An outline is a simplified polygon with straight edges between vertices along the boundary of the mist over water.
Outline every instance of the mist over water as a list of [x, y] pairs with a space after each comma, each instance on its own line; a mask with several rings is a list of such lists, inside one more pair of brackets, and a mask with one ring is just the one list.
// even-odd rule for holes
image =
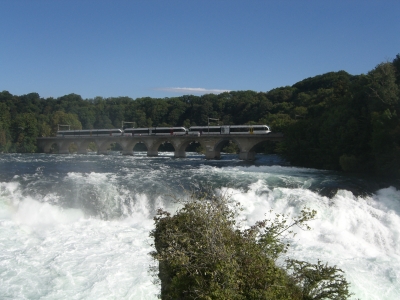
[[142, 152], [130, 158], [114, 153], [107, 156], [88, 155], [4, 154], [0, 156], [0, 298], [21, 299], [155, 299], [159, 290], [148, 271], [149, 265], [153, 264], [148, 253], [152, 251], [149, 233], [153, 226], [153, 217], [157, 208], [162, 207], [173, 212], [176, 208], [169, 195], [182, 196], [185, 190], [210, 186], [229, 195], [244, 206], [243, 217], [248, 226], [266, 217], [271, 209], [275, 212], [296, 215], [304, 206], [317, 210], [317, 219], [311, 222], [312, 231], [298, 230], [287, 256], [312, 262], [322, 261], [344, 270], [355, 299], [400, 299], [400, 192], [392, 187], [381, 188], [371, 179], [345, 176], [334, 172], [290, 167], [276, 156], [258, 156], [254, 163], [241, 162], [235, 155], [225, 155], [219, 161], [207, 161], [200, 155], [189, 153], [186, 159], [174, 159], [170, 153], [160, 153], [160, 157], [150, 158]]

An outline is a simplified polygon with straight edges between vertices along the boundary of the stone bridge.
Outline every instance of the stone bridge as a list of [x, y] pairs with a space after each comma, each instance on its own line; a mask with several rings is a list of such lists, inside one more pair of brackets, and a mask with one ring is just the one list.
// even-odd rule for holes
[[238, 147], [240, 151], [239, 158], [243, 160], [254, 160], [256, 152], [255, 147], [262, 142], [269, 141], [275, 142], [283, 140], [283, 133], [270, 133], [268, 134], [234, 135], [204, 135], [200, 136], [190, 135], [167, 135], [163, 136], [159, 135], [141, 136], [91, 136], [79, 137], [75, 136], [69, 137], [45, 137], [37, 138], [37, 144], [40, 150], [45, 153], [50, 153], [53, 145], [57, 145], [59, 154], [70, 154], [69, 148], [72, 143], [76, 145], [78, 154], [86, 154], [90, 143], [94, 143], [97, 148], [97, 154], [107, 154], [110, 148], [110, 145], [116, 143], [120, 145], [123, 155], [134, 155], [133, 149], [137, 143], [142, 143], [147, 147], [147, 156], [157, 156], [160, 145], [166, 143], [171, 143], [174, 148], [174, 157], [178, 158], [182, 158], [186, 157], [186, 148], [192, 143], [198, 143], [204, 147], [206, 159], [219, 159], [221, 150], [227, 143], [235, 143]]

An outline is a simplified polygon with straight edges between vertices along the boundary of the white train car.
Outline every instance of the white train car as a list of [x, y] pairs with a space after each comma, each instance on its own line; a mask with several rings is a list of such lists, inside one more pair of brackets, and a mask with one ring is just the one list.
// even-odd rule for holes
[[229, 134], [267, 134], [271, 132], [269, 127], [266, 125], [232, 125], [230, 126], [229, 127]]
[[187, 129], [183, 127], [152, 127], [150, 128], [128, 128], [124, 129], [124, 135], [133, 135], [131, 136], [140, 135], [186, 135], [187, 133]]
[[221, 134], [221, 128], [224, 126], [191, 126], [188, 130], [188, 134], [191, 135], [198, 135], [211, 134], [209, 135], [217, 134]]
[[90, 130], [65, 130], [59, 131], [57, 132], [57, 136], [61, 137], [78, 136], [121, 136], [122, 134], [122, 130], [120, 129], [92, 129]]
[[223, 135], [226, 134], [231, 135], [240, 134], [244, 135], [249, 134], [267, 134], [271, 132], [269, 127], [266, 125], [228, 125], [224, 126], [193, 126], [189, 128], [188, 135], [212, 135], [219, 134]]

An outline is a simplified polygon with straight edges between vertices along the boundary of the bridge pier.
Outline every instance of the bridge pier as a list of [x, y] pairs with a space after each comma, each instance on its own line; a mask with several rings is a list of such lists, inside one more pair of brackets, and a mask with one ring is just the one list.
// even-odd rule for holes
[[151, 157], [155, 157], [158, 156], [158, 150], [150, 149], [148, 149], [147, 154], [147, 156]]
[[88, 143], [85, 141], [79, 141], [76, 145], [78, 148], [76, 152], [78, 153], [76, 154], [87, 154], [87, 149]]
[[87, 154], [87, 149], [86, 148], [84, 149], [79, 148], [78, 147], [77, 154]]
[[61, 154], [70, 154], [69, 149], [69, 147], [70, 143], [63, 141], [65, 142], [61, 142], [57, 145], [59, 145], [59, 149], [58, 153]]
[[124, 155], [128, 155], [133, 156], [134, 154], [134, 153], [133, 149], [129, 150], [124, 149], [124, 150], [121, 151], [121, 154]]
[[206, 150], [205, 154], [205, 158], [208, 159], [220, 159], [220, 151], [212, 150]]
[[70, 154], [69, 149], [59, 149], [58, 155], [59, 154]]
[[[41, 148], [43, 152], [47, 154], [49, 154], [51, 151], [51, 147], [53, 143], [48, 143], [41, 141], [40, 143], [38, 140], [38, 146], [40, 150]], [[58, 148], [58, 145], [56, 142], [57, 146]]]
[[97, 152], [97, 155], [108, 155], [109, 153], [109, 151], [107, 150], [100, 150], [100, 148]]
[[100, 155], [108, 155], [109, 153], [109, 147], [111, 143], [107, 140], [100, 141], [102, 142], [97, 143], [97, 154]]
[[244, 151], [239, 153], [239, 159], [244, 160], [250, 161], [255, 160], [255, 155], [257, 154], [253, 151], [251, 151], [245, 152]]
[[174, 155], [175, 158], [185, 158], [186, 156], [186, 151], [184, 150], [175, 150]]

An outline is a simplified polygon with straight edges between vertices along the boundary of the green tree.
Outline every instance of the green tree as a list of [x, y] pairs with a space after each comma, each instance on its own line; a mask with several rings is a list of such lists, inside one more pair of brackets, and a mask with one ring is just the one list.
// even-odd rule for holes
[[375, 161], [375, 168], [377, 173], [382, 176], [389, 177], [394, 176], [399, 179], [400, 175], [400, 121], [396, 111], [388, 109], [383, 112], [374, 112], [372, 118], [373, 130], [371, 140], [372, 151]]
[[103, 111], [96, 113], [96, 119], [94, 124], [94, 128], [100, 129], [103, 128], [109, 129], [114, 128], [114, 127], [107, 113]]
[[128, 117], [128, 120], [135, 122], [134, 125], [134, 127], [147, 127], [148, 124], [145, 112], [139, 109], [135, 109], [132, 114]]
[[182, 126], [183, 122], [182, 118], [186, 110], [187, 106], [181, 99], [177, 98], [172, 98], [167, 100], [168, 106], [168, 110], [166, 118], [167, 119], [167, 123], [171, 126]]
[[57, 111], [52, 115], [51, 122], [52, 133], [54, 136], [60, 127], [60, 130], [64, 130], [68, 129], [65, 127], [61, 127], [58, 125], [69, 125], [71, 130], [78, 130], [82, 129], [82, 125], [78, 118], [77, 114], [66, 113], [62, 111]]
[[296, 284], [301, 289], [302, 299], [306, 300], [311, 299], [317, 300], [328, 299], [332, 299], [339, 300], [348, 299], [351, 295], [348, 289], [349, 285], [346, 280], [342, 270], [334, 266], [329, 266], [318, 261], [317, 264], [312, 264], [307, 262], [296, 260], [287, 260], [287, 269], [292, 271], [292, 278]]
[[396, 69], [391, 63], [387, 62], [379, 64], [373, 71], [369, 72], [370, 82], [369, 87], [370, 97], [375, 100], [375, 105], [374, 110], [381, 108], [379, 107], [385, 108], [389, 106], [393, 107], [393, 106], [397, 104], [399, 100], [399, 88], [396, 82]]
[[33, 113], [24, 113], [18, 115], [13, 122], [13, 130], [14, 142], [16, 151], [22, 153], [35, 153], [37, 148], [36, 143], [36, 139], [38, 136], [38, 127], [37, 120]]
[[9, 110], [6, 104], [0, 102], [0, 152], [7, 152], [11, 144], [10, 136], [11, 116]]
[[77, 114], [80, 108], [81, 107], [85, 105], [85, 101], [83, 100], [81, 96], [73, 93], [57, 98], [58, 107], [57, 110], [59, 110], [63, 111], [67, 113]]
[[[311, 288], [307, 281], [307, 274], [303, 269], [299, 270], [296, 263], [292, 261], [289, 271], [277, 265], [276, 261], [287, 249], [288, 245], [285, 237], [292, 232], [293, 226], [299, 226], [304, 229], [309, 229], [307, 222], [315, 217], [316, 211], [305, 210], [289, 224], [287, 216], [277, 215], [273, 218], [261, 221], [247, 229], [241, 229], [236, 223], [239, 205], [221, 196], [211, 196], [205, 194], [197, 198], [191, 197], [182, 203], [183, 207], [174, 215], [160, 209], [155, 218], [155, 228], [150, 234], [154, 239], [155, 251], [150, 254], [159, 262], [159, 267], [153, 270], [161, 281], [161, 299], [345, 299], [349, 298], [348, 283], [341, 277], [340, 268], [308, 264], [309, 269], [319, 275], [315, 279]], [[328, 295], [324, 298], [318, 298], [322, 295]]]
[[51, 116], [42, 114], [38, 116], [38, 136], [41, 137], [48, 137], [52, 135], [52, 129], [50, 123], [50, 117]]
[[90, 106], [83, 106], [85, 107], [81, 107], [77, 110], [77, 114], [80, 122], [81, 122], [83, 130], [84, 129], [92, 129], [94, 128], [94, 124], [96, 120], [96, 115], [94, 111], [94, 107], [93, 106], [89, 107]]
[[392, 63], [395, 69], [396, 73], [396, 82], [399, 87], [400, 85], [400, 54], [397, 54], [395, 59], [394, 59]]

